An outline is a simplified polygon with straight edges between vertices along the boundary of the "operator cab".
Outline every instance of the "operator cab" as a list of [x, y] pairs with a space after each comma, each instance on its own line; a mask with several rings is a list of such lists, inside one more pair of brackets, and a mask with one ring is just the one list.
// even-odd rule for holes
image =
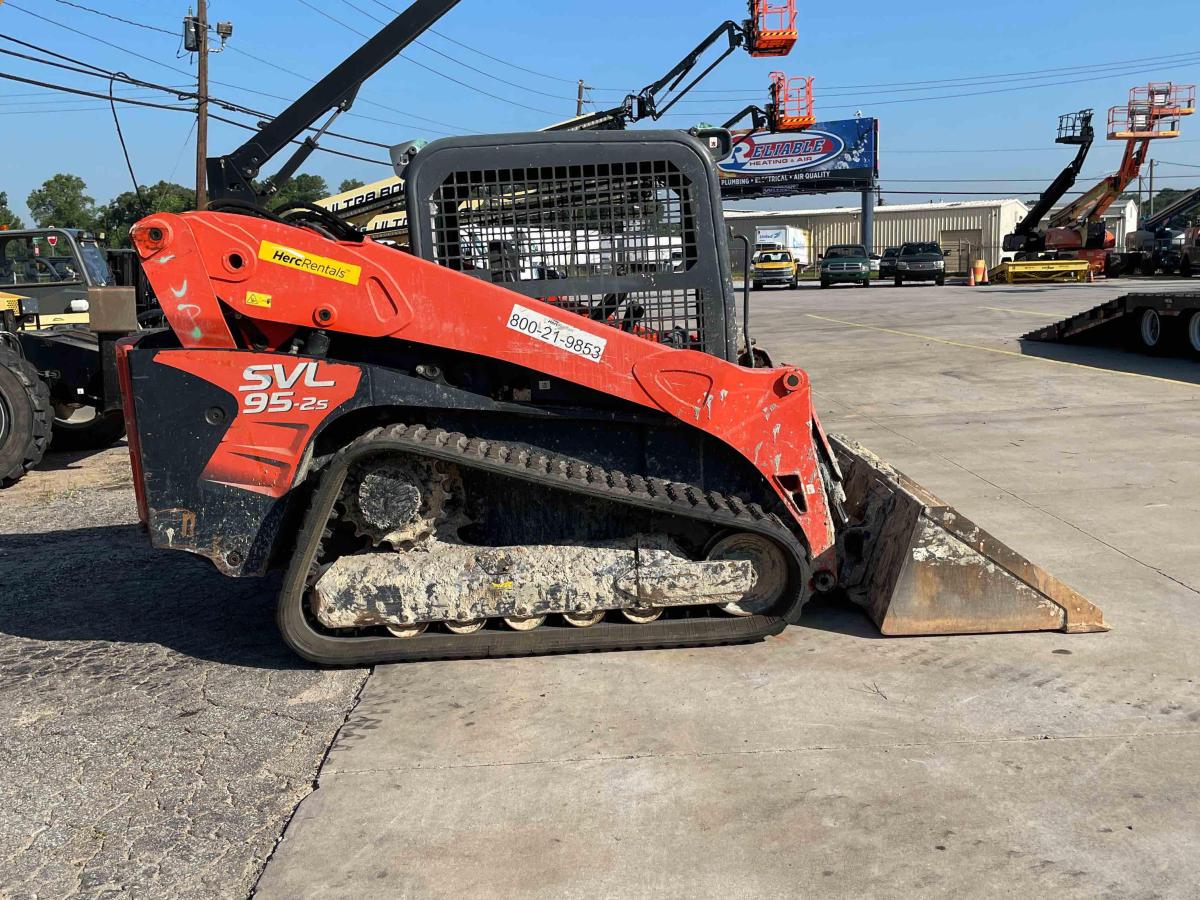
[[56, 229], [0, 230], [0, 291], [34, 301], [43, 325], [66, 324], [84, 324], [88, 322], [88, 289], [106, 287], [113, 283], [113, 277], [100, 246], [92, 234], [76, 229]]

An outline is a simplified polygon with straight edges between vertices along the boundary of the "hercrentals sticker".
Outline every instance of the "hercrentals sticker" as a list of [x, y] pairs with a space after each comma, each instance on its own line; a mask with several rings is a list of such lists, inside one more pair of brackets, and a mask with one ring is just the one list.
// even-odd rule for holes
[[354, 285], [360, 284], [361, 267], [344, 262], [319, 256], [264, 240], [261, 245], [258, 256], [261, 260], [306, 272], [310, 274]]

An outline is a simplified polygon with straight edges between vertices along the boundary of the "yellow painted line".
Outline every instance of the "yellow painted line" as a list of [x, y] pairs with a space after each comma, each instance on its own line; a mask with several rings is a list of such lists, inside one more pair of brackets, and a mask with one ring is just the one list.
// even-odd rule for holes
[[812, 314], [806, 314], [809, 318], [884, 333], [914, 338], [960, 348], [976, 350], [1014, 357], [1024, 360], [1042, 362], [1108, 374], [1120, 375], [1187, 386], [1194, 388], [1200, 386], [1195, 383], [1151, 375], [1112, 369], [1024, 354], [1020, 352], [950, 340], [923, 334], [853, 322]]
[[981, 309], [1006, 312], [1021, 313], [1058, 319], [1068, 317], [1070, 314], [1049, 313], [1024, 309], [1010, 308], [1005, 308], [986, 306], [982, 306]]

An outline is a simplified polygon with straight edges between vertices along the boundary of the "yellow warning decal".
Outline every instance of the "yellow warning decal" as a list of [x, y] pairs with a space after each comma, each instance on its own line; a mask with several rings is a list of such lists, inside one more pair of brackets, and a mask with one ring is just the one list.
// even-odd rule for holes
[[272, 307], [272, 295], [251, 291], [247, 291], [245, 299], [246, 305], [267, 308]]
[[353, 285], [358, 285], [361, 277], [361, 267], [344, 262], [319, 256], [264, 240], [261, 244], [258, 256], [262, 260], [325, 278]]

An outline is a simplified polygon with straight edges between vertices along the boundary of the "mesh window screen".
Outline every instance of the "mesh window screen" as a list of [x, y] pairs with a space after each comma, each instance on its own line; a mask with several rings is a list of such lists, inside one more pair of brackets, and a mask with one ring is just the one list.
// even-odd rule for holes
[[656, 160], [485, 169], [467, 168], [450, 171], [423, 199], [429, 203], [426, 238], [435, 262], [512, 288], [583, 315], [664, 344], [700, 348], [704, 342], [704, 310], [713, 299], [687, 275], [698, 263], [696, 187], [670, 160]]

